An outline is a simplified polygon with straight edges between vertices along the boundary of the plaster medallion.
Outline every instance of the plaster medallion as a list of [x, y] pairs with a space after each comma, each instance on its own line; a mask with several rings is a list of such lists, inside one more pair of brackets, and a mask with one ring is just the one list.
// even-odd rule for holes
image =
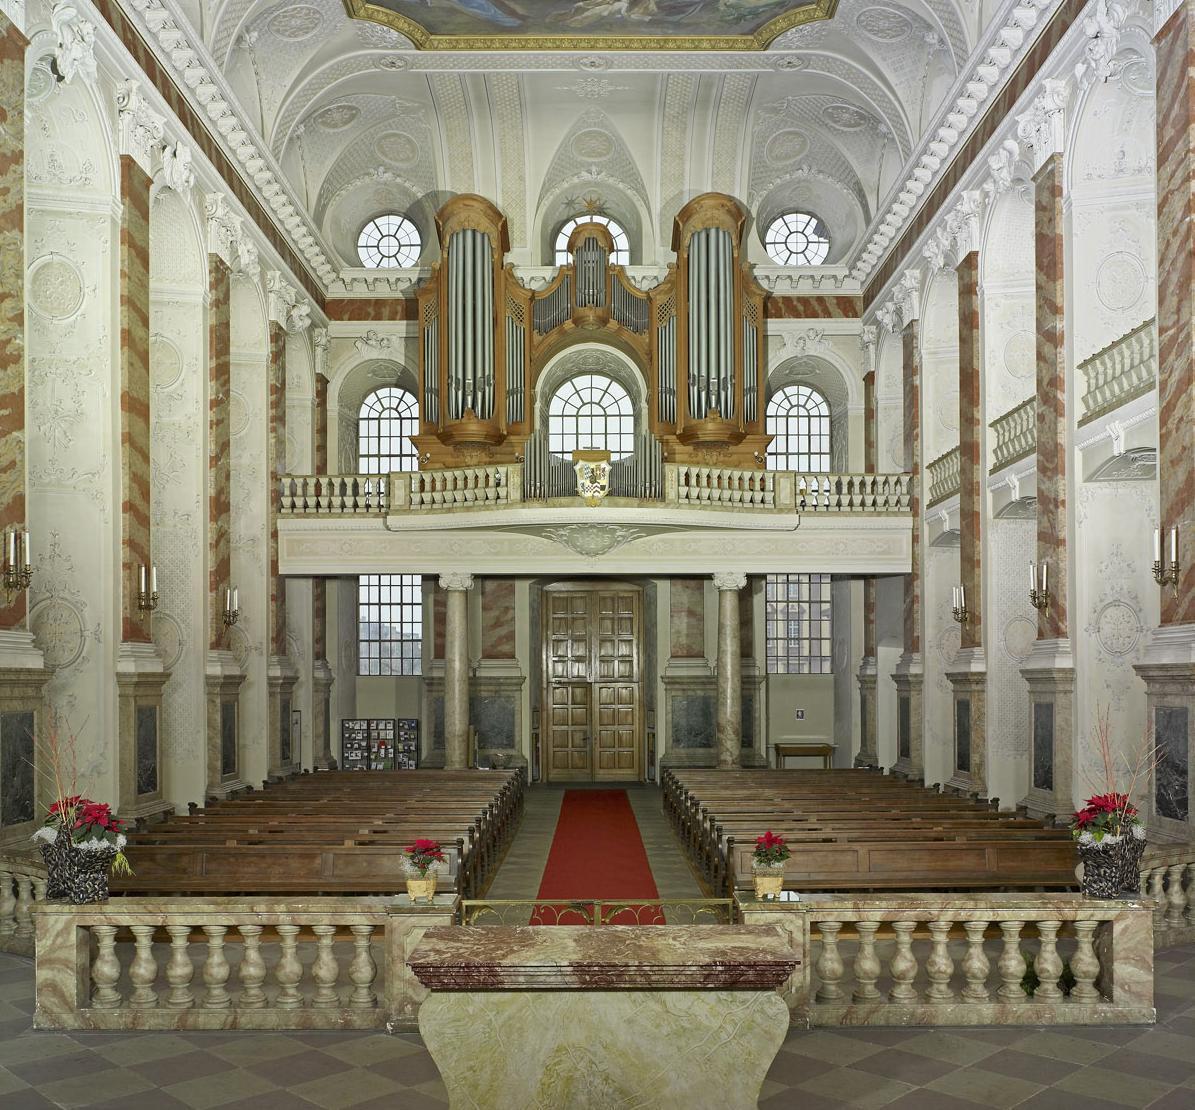
[[373, 64], [375, 68], [387, 70], [404, 70], [410, 67], [410, 59], [403, 55], [393, 54], [389, 54], [374, 60]]
[[82, 276], [73, 262], [60, 255], [51, 254], [34, 262], [30, 269], [29, 284], [29, 304], [43, 316], [53, 320], [66, 320], [79, 311], [84, 299], [84, 288]]
[[378, 156], [385, 161], [398, 166], [406, 166], [416, 161], [419, 156], [420, 150], [418, 145], [412, 137], [402, 132], [395, 131], [383, 134], [375, 141], [375, 150]]
[[1006, 371], [1015, 378], [1024, 379], [1036, 376], [1036, 341], [1034, 335], [1027, 330], [1021, 330], [1012, 334], [1005, 343], [1003, 354]]
[[794, 162], [808, 151], [809, 143], [806, 137], [799, 131], [792, 129], [785, 129], [774, 134], [768, 141], [765, 148], [765, 158], [772, 166], [782, 166]]
[[303, 4], [292, 5], [288, 4], [281, 6], [267, 18], [266, 26], [273, 35], [284, 40], [298, 41], [311, 37], [320, 29], [324, 21], [323, 13], [314, 6]]
[[1153, 68], [1149, 60], [1138, 55], [1136, 60], [1127, 63], [1121, 71], [1120, 78], [1123, 85], [1129, 89], [1134, 95], [1152, 98], [1155, 94], [1155, 78]]
[[874, 6], [863, 9], [856, 18], [856, 25], [868, 36], [880, 42], [895, 42], [905, 39], [912, 31], [912, 23], [906, 16], [890, 8]]
[[577, 69], [588, 72], [598, 72], [607, 70], [610, 66], [610, 62], [608, 58], [598, 55], [585, 55], [576, 59], [574, 64]]
[[856, 131], [861, 129], [869, 123], [872, 117], [866, 112], [849, 104], [843, 103], [836, 103], [825, 106], [822, 111], [822, 116], [831, 127], [841, 131]]
[[950, 626], [944, 629], [937, 638], [936, 645], [939, 655], [946, 667], [952, 667], [961, 647], [961, 633], [959, 624], [952, 622]]
[[586, 161], [598, 161], [606, 159], [613, 154], [615, 147], [614, 140], [607, 132], [598, 128], [587, 128], [577, 133], [572, 142], [573, 153], [580, 159]]
[[620, 525], [594, 523], [590, 524], [574, 524], [545, 529], [544, 536], [580, 554], [589, 557], [601, 556], [644, 535], [640, 529]]
[[172, 341], [160, 334], [153, 334], [150, 339], [150, 356], [151, 378], [155, 387], [164, 390], [172, 389], [181, 380], [183, 373], [183, 363], [180, 353]]
[[38, 103], [47, 99], [51, 93], [57, 86], [57, 81], [51, 68], [55, 58], [52, 53], [44, 56], [34, 63], [30, 70], [26, 90], [26, 101], [27, 105]]
[[1037, 632], [1035, 623], [1025, 616], [1017, 616], [1006, 623], [1003, 632], [1003, 643], [1006, 654], [1016, 662], [1022, 662], [1028, 659], [1036, 639]]
[[244, 395], [236, 390], [230, 390], [229, 401], [229, 413], [230, 435], [235, 436], [241, 435], [247, 428], [249, 423], [249, 409]]
[[251, 654], [251, 646], [248, 636], [239, 626], [235, 625], [229, 628], [227, 634], [228, 646], [239, 668], [244, 671], [249, 661]]
[[807, 68], [809, 64], [808, 60], [800, 55], [788, 54], [777, 59], [774, 63], [774, 68], [781, 71], [792, 71], [801, 70]]
[[1146, 284], [1146, 271], [1138, 257], [1126, 251], [1118, 251], [1109, 255], [1101, 262], [1096, 275], [1096, 291], [1101, 302], [1106, 308], [1116, 311], [1127, 309], [1137, 304], [1145, 292]]
[[1140, 619], [1136, 611], [1124, 601], [1112, 600], [1104, 605], [1095, 616], [1096, 635], [1101, 647], [1108, 655], [1118, 657], [1130, 654], [1138, 645], [1143, 631]]
[[160, 653], [163, 660], [163, 668], [171, 672], [180, 659], [185, 647], [185, 640], [182, 627], [178, 619], [171, 614], [158, 610], [153, 613], [151, 618], [152, 638]]
[[329, 106], [317, 112], [313, 118], [316, 125], [326, 130], [334, 131], [341, 130], [351, 125], [360, 116], [360, 110], [357, 106], [347, 103], [342, 103]]
[[85, 639], [84, 624], [79, 610], [72, 603], [57, 597], [50, 597], [38, 603], [30, 613], [30, 627], [35, 645], [43, 652], [46, 669], [54, 671], [73, 665], [82, 655]]

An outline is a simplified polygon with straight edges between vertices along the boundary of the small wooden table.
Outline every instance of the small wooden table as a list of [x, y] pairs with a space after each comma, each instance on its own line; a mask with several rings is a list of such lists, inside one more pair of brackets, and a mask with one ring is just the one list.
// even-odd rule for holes
[[797, 741], [784, 741], [774, 743], [776, 769], [783, 769], [785, 759], [789, 757], [807, 756], [821, 758], [823, 762], [824, 769], [831, 769], [835, 745], [828, 743]]

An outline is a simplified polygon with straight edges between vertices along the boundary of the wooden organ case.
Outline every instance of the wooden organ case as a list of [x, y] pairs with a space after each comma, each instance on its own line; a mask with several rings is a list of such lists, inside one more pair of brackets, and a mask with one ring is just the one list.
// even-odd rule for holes
[[578, 225], [568, 240], [569, 260], [543, 289], [527, 289], [504, 261], [509, 244], [505, 218], [492, 203], [476, 195], [460, 195], [446, 203], [436, 217], [442, 257], [418, 295], [421, 433], [414, 441], [428, 469], [522, 460], [536, 428], [536, 384], [538, 376], [557, 354], [581, 342], [616, 347], [636, 365], [646, 385], [649, 437], [664, 460], [755, 467], [771, 438], [765, 432], [766, 379], [764, 289], [756, 282], [742, 246], [745, 216], [737, 200], [712, 192], [692, 199], [675, 218], [672, 245], [677, 257], [660, 284], [645, 292], [632, 285], [624, 267], [610, 263], [615, 245], [608, 229], [596, 221]]

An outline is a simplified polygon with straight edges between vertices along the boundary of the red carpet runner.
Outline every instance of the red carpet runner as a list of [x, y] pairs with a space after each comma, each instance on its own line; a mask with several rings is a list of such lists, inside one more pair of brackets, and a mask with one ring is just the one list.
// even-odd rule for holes
[[[622, 901], [659, 897], [640, 833], [625, 790], [588, 790], [566, 790], [537, 899], [550, 900], [552, 904], [536, 905], [530, 924], [585, 924], [592, 915], [592, 899]], [[664, 915], [657, 906], [631, 905], [627, 907], [611, 907], [607, 921], [616, 924], [664, 924]], [[584, 908], [570, 908], [561, 902], [584, 901]]]

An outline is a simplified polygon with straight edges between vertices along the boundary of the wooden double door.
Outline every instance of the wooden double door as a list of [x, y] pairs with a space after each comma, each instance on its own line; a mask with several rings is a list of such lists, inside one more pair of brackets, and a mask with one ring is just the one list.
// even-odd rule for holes
[[560, 583], [545, 587], [543, 636], [546, 720], [545, 768], [547, 781], [597, 781], [640, 780], [642, 767], [642, 597], [639, 588], [623, 583]]

